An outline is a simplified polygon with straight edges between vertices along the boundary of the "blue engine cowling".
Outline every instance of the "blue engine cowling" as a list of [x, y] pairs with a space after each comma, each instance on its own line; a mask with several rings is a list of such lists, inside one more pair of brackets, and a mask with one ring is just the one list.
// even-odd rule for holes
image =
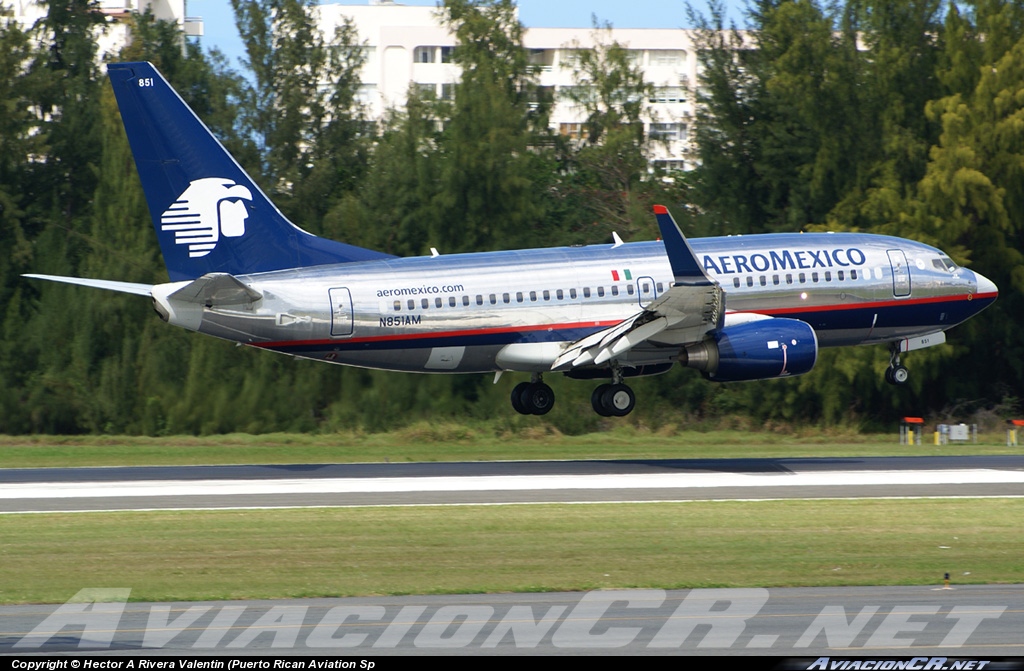
[[679, 357], [684, 365], [702, 371], [709, 380], [720, 382], [768, 379], [799, 375], [810, 371], [816, 362], [818, 347], [816, 334], [810, 325], [802, 321], [783, 318], [772, 318], [729, 326], [714, 333], [702, 342], [687, 346]]

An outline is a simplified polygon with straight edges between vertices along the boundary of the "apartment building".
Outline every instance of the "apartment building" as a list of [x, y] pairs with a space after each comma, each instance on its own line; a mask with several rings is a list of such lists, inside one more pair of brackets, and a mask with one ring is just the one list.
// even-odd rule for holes
[[[179, 24], [186, 36], [197, 37], [204, 35], [202, 19], [186, 16], [186, 0], [99, 0], [98, 5], [100, 11], [108, 18], [106, 28], [98, 37], [99, 55], [101, 61], [107, 53], [115, 53], [130, 41], [129, 25], [123, 19], [133, 13], [144, 13], [148, 8], [157, 19]], [[46, 15], [46, 8], [35, 0], [3, 0], [3, 4], [13, 9], [13, 19], [27, 28]]]
[[[693, 168], [689, 128], [693, 118], [692, 84], [696, 81], [697, 64], [689, 30], [676, 29], [615, 29], [596, 32], [591, 28], [528, 28], [523, 39], [532, 61], [540, 67], [540, 84], [553, 92], [555, 103], [551, 116], [552, 127], [566, 136], [578, 139], [583, 131], [584, 111], [568, 99], [566, 92], [575, 85], [573, 66], [577, 49], [594, 47], [596, 40], [614, 41], [626, 48], [654, 87], [654, 92], [645, 103], [644, 121], [648, 134], [664, 141], [655, 144], [651, 160], [673, 170]], [[459, 67], [450, 61], [456, 38], [440, 23], [435, 7], [405, 6], [389, 0], [371, 0], [369, 5], [324, 4], [320, 7], [322, 29], [329, 34], [348, 17], [352, 20], [367, 49], [359, 97], [374, 118], [382, 118], [387, 107], [403, 107], [410, 84], [432, 91], [439, 97], [450, 97], [460, 74]]]

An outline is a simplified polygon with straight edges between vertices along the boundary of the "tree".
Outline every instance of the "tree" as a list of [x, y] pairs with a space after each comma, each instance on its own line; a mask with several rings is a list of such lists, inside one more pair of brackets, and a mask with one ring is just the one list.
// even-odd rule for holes
[[574, 61], [568, 66], [573, 68], [574, 85], [567, 96], [585, 115], [582, 137], [565, 148], [565, 163], [562, 187], [573, 194], [577, 220], [574, 227], [584, 226], [592, 236], [592, 225], [600, 226], [603, 238], [612, 230], [620, 230], [627, 235], [643, 231], [643, 236], [654, 233], [650, 209], [654, 201], [668, 197], [662, 175], [650, 172], [651, 140], [644, 131], [643, 112], [655, 88], [646, 79], [642, 68], [626, 47], [610, 39], [611, 24], [598, 25], [594, 22], [593, 48], [582, 48], [578, 42], [573, 45]]
[[330, 37], [323, 36], [317, 25], [318, 6], [316, 0], [259, 0], [255, 2], [231, 1], [248, 56], [246, 64], [253, 76], [254, 84], [245, 87], [242, 123], [246, 133], [258, 139], [261, 159], [260, 177], [269, 185], [268, 191], [277, 204], [302, 227], [319, 233], [323, 216], [346, 194], [354, 189], [365, 169], [368, 146], [367, 128], [357, 102], [359, 71], [366, 58], [351, 20], [345, 20]]
[[545, 158], [532, 150], [538, 143], [538, 135], [546, 135], [546, 123], [541, 109], [531, 112], [530, 103], [539, 97], [535, 74], [522, 43], [523, 27], [517, 20], [512, 0], [447, 0], [440, 9], [442, 21], [455, 33], [457, 44], [451, 58], [462, 68], [449, 118], [444, 120], [444, 129], [439, 140], [441, 188], [434, 200], [438, 215], [432, 219], [431, 238], [446, 252], [514, 247], [523, 245], [544, 219], [544, 199], [536, 197], [543, 186], [536, 183], [536, 164]]

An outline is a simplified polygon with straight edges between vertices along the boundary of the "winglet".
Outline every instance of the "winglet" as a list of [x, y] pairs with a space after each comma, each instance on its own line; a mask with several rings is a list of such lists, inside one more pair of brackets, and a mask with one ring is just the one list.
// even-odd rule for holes
[[654, 205], [654, 210], [666, 251], [676, 282], [690, 285], [715, 283], [705, 273], [692, 249], [689, 245], [675, 221], [664, 205]]

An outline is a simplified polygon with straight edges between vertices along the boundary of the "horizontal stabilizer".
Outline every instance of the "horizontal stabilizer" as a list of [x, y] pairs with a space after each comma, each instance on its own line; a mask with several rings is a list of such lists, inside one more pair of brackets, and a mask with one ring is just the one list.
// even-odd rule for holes
[[168, 298], [179, 301], [204, 305], [208, 307], [249, 303], [253, 302], [262, 298], [262, 294], [243, 283], [231, 275], [224, 273], [210, 273], [191, 282], [170, 294]]
[[40, 274], [25, 274], [24, 277], [60, 282], [132, 294], [146, 296], [151, 296], [151, 293], [153, 285], [105, 280], [71, 277], [46, 275]]

